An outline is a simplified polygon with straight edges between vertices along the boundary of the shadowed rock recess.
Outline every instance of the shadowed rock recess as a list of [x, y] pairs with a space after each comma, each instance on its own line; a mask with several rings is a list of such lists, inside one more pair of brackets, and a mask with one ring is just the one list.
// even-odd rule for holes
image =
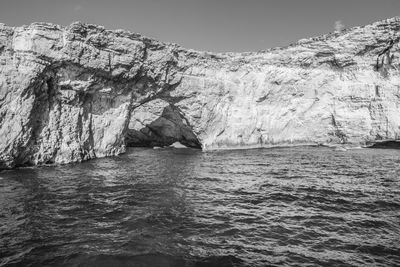
[[200, 147], [205, 150], [247, 147], [263, 147], [308, 144], [342, 144], [358, 146], [381, 140], [397, 140], [400, 133], [400, 17], [310, 39], [304, 39], [288, 47], [250, 53], [209, 53], [185, 49], [177, 45], [164, 43], [122, 30], [109, 31], [99, 26], [76, 23], [66, 27], [45, 23], [36, 23], [21, 27], [10, 27], [0, 24], [0, 168], [51, 163], [77, 162], [93, 158], [115, 155], [124, 152], [127, 146], [166, 146], [178, 141], [190, 147]]

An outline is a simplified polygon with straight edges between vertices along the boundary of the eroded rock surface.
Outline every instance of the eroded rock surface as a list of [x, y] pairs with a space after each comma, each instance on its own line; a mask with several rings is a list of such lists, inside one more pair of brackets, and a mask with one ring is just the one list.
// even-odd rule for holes
[[10, 27], [0, 24], [0, 168], [48, 163], [67, 163], [123, 153], [127, 145], [141, 145], [160, 146], [178, 142], [193, 147], [208, 149], [307, 144], [338, 144], [359, 145], [385, 139], [396, 140], [400, 133], [400, 18], [393, 18], [369, 25], [310, 39], [305, 39], [287, 47], [252, 53], [231, 53], [215, 54], [184, 49], [177, 45], [163, 43], [123, 30], [109, 31], [99, 26], [76, 23], [66, 27], [43, 23], [37, 23], [21, 27]]
[[178, 48], [174, 45], [167, 45], [124, 31], [107, 31], [101, 27], [76, 23], [66, 28], [51, 24], [37, 23], [27, 26], [15, 28], [0, 25], [0, 123], [0, 168], [56, 162], [60, 163], [73, 162], [117, 154], [125, 151], [125, 138], [132, 110], [161, 92], [179, 83], [177, 62], [175, 52]]

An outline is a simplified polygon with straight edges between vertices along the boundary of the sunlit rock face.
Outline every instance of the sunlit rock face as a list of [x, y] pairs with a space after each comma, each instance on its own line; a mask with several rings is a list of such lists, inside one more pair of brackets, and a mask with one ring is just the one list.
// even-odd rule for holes
[[60, 163], [75, 162], [93, 158], [119, 154], [125, 151], [125, 139], [132, 110], [161, 92], [179, 83], [173, 45], [165, 45], [125, 31], [107, 31], [101, 27], [76, 23], [66, 28], [62, 28], [56, 25], [38, 23], [27, 26], [15, 28], [0, 25], [0, 168], [48, 163]]
[[252, 53], [231, 53], [215, 54], [184, 49], [177, 45], [163, 43], [132, 33], [120, 30], [110, 31], [98, 26], [75, 23], [65, 28], [53, 24], [38, 23], [16, 28], [0, 25], [0, 168], [48, 163], [66, 163], [119, 154], [125, 151], [126, 146], [165, 146], [178, 141], [188, 146], [209, 150], [222, 148], [265, 147], [281, 145], [316, 144], [343, 144], [356, 146], [384, 139], [397, 140], [400, 133], [400, 45], [400, 18], [393, 18], [369, 25], [310, 39], [305, 39], [287, 47]]

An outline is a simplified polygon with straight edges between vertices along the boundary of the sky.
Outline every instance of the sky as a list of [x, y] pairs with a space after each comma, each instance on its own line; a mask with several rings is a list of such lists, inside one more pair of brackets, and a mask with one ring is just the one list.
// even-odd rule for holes
[[316, 36], [334, 31], [338, 29], [365, 25], [382, 19], [400, 16], [400, 0], [0, 0], [0, 22], [12, 26], [19, 26], [29, 24], [33, 22], [51, 22], [66, 26], [76, 21], [102, 25], [109, 29], [125, 29], [133, 32], [137, 32], [162, 41], [177, 43], [185, 47], [200, 50], [218, 52], [231, 52], [257, 51], [279, 46], [286, 46], [300, 39]]

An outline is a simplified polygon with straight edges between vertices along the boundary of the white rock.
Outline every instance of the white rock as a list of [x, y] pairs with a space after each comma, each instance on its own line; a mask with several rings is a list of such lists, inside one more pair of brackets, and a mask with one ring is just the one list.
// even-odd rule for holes
[[98, 26], [75, 23], [65, 28], [52, 24], [38, 23], [16, 28], [0, 25], [0, 169], [24, 165], [73, 162], [123, 153], [127, 145], [165, 146], [178, 142], [187, 146], [201, 146], [204, 150], [308, 144], [345, 144], [350, 147], [359, 146], [382, 139], [398, 139], [400, 134], [400, 18], [394, 18], [369, 25], [310, 39], [286, 47], [251, 53], [228, 53], [216, 54], [184, 49], [177, 45], [164, 43], [122, 30], [108, 31]]
[[176, 142], [172, 144], [168, 147], [177, 148], [187, 148], [187, 147], [179, 142]]

